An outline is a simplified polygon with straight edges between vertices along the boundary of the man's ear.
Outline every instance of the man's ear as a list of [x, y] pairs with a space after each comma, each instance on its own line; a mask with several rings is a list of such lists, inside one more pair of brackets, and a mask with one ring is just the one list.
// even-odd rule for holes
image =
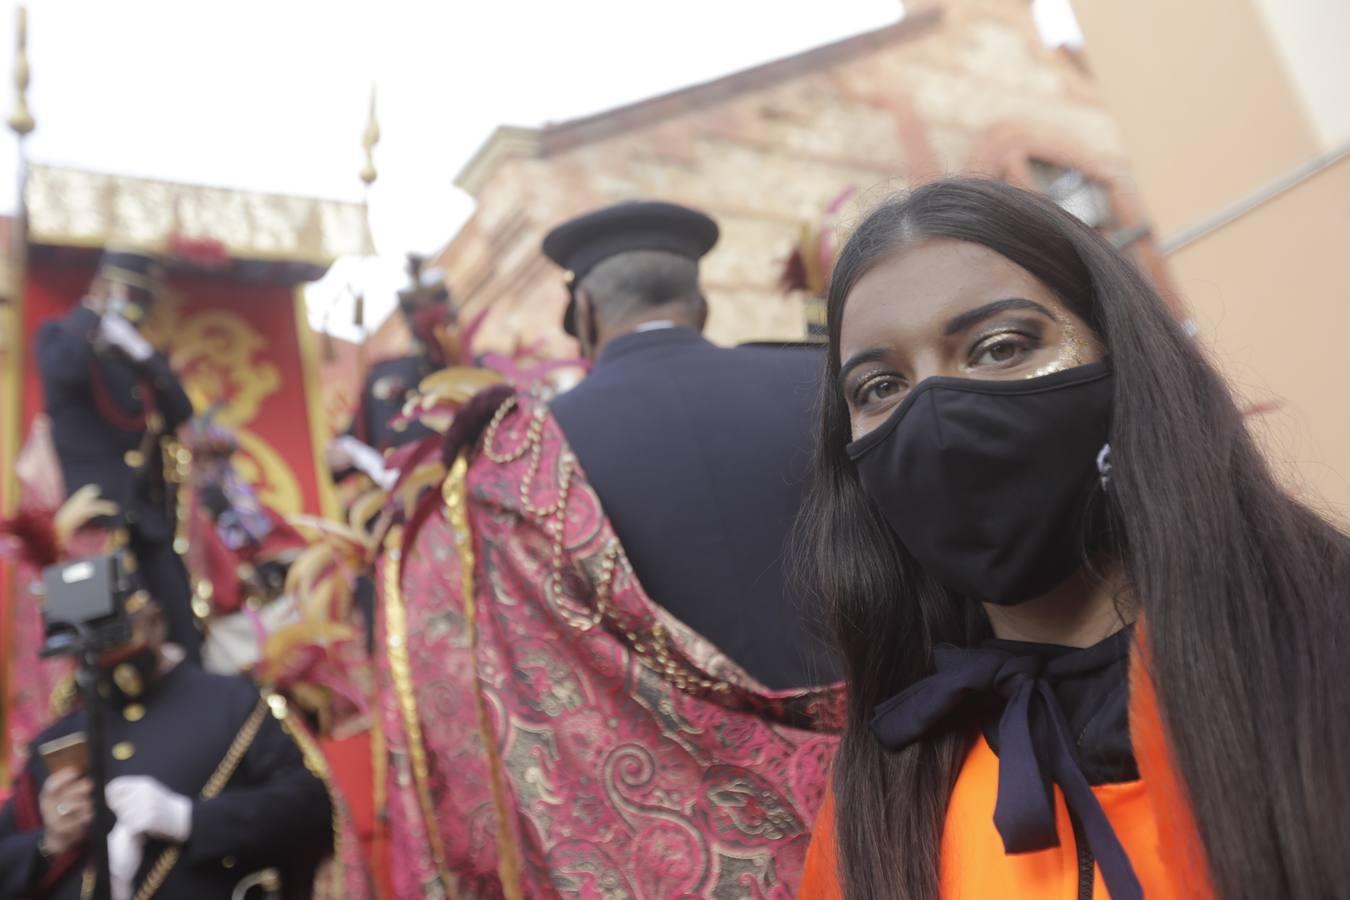
[[591, 296], [584, 288], [578, 287], [576, 291], [576, 316], [577, 336], [583, 357], [594, 360], [599, 339], [598, 328]]

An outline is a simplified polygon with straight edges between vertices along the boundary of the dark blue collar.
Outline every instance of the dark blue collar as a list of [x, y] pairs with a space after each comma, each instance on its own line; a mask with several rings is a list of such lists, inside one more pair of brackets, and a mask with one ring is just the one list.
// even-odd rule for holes
[[680, 326], [626, 334], [612, 340], [603, 348], [595, 367], [603, 366], [630, 355], [661, 347], [702, 343], [707, 342], [698, 331], [692, 328]]

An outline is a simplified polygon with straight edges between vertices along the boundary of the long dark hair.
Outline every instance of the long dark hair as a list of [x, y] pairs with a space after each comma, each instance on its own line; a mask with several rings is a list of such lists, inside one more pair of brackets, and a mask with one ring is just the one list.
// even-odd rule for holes
[[937, 900], [939, 844], [950, 793], [973, 732], [920, 742], [897, 754], [884, 751], [867, 728], [873, 707], [929, 672], [935, 643], [970, 643], [989, 630], [983, 611], [946, 593], [905, 553], [863, 490], [844, 449], [851, 435], [847, 406], [834, 381], [840, 367], [839, 328], [849, 293], [866, 271], [899, 249], [930, 238], [956, 239], [988, 247], [1034, 275], [1089, 324], [1114, 361], [1112, 488], [1108, 493], [1113, 545], [1147, 633], [1150, 667], [1172, 756], [1197, 821], [1212, 884], [1222, 898], [1323, 897], [1345, 893], [1350, 882], [1350, 755], [1350, 538], [1289, 495], [1271, 475], [1226, 384], [1133, 264], [1089, 227], [1040, 196], [993, 181], [959, 178], [930, 183], [875, 209], [850, 237], [836, 264], [828, 297], [829, 348], [813, 489], [802, 518], [807, 586], [846, 663], [849, 715], [834, 774], [840, 876], [849, 900]]

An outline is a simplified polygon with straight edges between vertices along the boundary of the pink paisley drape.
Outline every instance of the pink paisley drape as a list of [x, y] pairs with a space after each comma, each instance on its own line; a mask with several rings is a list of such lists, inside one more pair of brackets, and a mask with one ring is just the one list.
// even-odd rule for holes
[[[815, 813], [823, 794], [843, 709], [838, 686], [803, 691], [769, 692], [646, 596], [557, 425], [541, 408], [525, 405], [510, 412], [452, 471], [429, 516], [391, 544], [381, 563], [380, 709], [387, 747], [387, 805], [394, 884], [397, 897], [786, 898], [794, 896]], [[565, 504], [561, 594], [556, 590], [552, 507], [571, 478]]]

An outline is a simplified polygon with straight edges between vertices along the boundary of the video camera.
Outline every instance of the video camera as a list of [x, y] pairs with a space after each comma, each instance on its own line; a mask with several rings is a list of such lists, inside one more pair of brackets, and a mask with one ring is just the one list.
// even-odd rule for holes
[[41, 651], [43, 657], [66, 655], [73, 656], [115, 648], [128, 642], [132, 635], [126, 604], [134, 591], [123, 551], [50, 565], [42, 571], [44, 599], [45, 641]]

